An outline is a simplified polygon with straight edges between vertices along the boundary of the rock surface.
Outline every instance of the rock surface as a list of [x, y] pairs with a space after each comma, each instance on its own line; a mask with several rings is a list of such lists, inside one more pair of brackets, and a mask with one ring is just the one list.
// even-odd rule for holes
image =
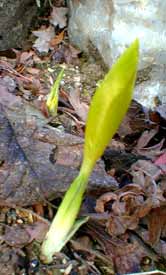
[[[43, 200], [43, 198], [55, 198], [64, 193], [74, 178], [78, 173], [82, 157], [82, 149], [83, 139], [73, 135], [62, 132], [48, 125], [48, 121], [39, 111], [22, 100], [20, 97], [10, 93], [4, 85], [0, 84], [0, 168], [0, 200], [1, 204], [27, 205], [31, 205]], [[118, 186], [116, 180], [106, 174], [102, 160], [96, 167], [90, 178], [89, 185], [89, 191], [93, 191], [98, 190], [98, 192], [114, 189]]]
[[157, 0], [102, 0], [104, 1], [96, 0], [87, 1], [89, 0], [69, 0], [70, 16], [68, 29], [70, 38], [72, 42], [85, 52], [91, 50], [91, 45], [98, 49], [105, 63], [110, 66], [130, 43], [136, 38], [139, 38], [140, 42], [140, 62], [137, 85], [135, 92], [135, 99], [146, 107], [154, 107], [157, 97], [162, 103], [166, 103], [165, 83], [166, 61], [166, 35], [165, 31], [166, 25], [165, 17], [166, 1]]
[[22, 46], [27, 35], [32, 21], [36, 13], [37, 9], [36, 2], [33, 0], [1, 0], [0, 3], [0, 51], [9, 49], [13, 47], [14, 48], [20, 47]]

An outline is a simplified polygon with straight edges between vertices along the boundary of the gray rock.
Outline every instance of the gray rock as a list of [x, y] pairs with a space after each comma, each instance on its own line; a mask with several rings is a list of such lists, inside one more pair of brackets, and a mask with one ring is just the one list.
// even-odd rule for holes
[[112, 28], [112, 24], [113, 8], [112, 1], [106, 0], [90, 0], [92, 1], [84, 0], [68, 0], [70, 16], [69, 22], [68, 29], [69, 36], [71, 41], [81, 49], [86, 52], [90, 52], [93, 46], [98, 49], [99, 53], [101, 54], [106, 64], [109, 65], [111, 64], [111, 56], [110, 52], [111, 46]]
[[0, 50], [6, 50], [13, 47], [20, 47], [22, 46], [27, 35], [32, 21], [36, 13], [37, 9], [36, 2], [33, 0], [0, 0]]
[[[43, 201], [44, 198], [51, 199], [61, 196], [67, 189], [72, 181], [78, 174], [82, 158], [82, 151], [83, 139], [79, 137], [66, 133], [48, 125], [48, 120], [36, 109], [21, 98], [10, 92], [6, 86], [4, 86], [4, 81], [0, 82], [0, 169], [0, 205], [31, 205], [38, 202]], [[107, 175], [105, 171], [103, 162], [99, 161], [94, 170], [89, 180], [88, 192], [102, 192], [114, 190], [119, 186], [115, 179]]]
[[81, 49], [87, 52], [92, 48], [88, 45], [93, 45], [99, 52], [103, 58], [104, 62], [110, 67], [112, 64], [123, 51], [135, 38], [139, 38], [140, 42], [140, 61], [137, 85], [135, 91], [135, 99], [146, 107], [154, 107], [156, 96], [162, 103], [166, 102], [165, 82], [166, 60], [166, 22], [165, 17], [166, 1], [160, 0], [101, 0], [103, 1], [97, 0], [68, 0], [70, 11], [69, 28], [68, 28], [71, 41]]

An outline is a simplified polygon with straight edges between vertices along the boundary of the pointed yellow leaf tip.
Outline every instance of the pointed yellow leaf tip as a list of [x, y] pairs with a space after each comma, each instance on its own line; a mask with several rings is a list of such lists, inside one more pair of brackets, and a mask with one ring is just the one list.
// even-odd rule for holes
[[87, 166], [91, 165], [93, 167], [98, 158], [102, 155], [105, 148], [117, 130], [128, 108], [132, 98], [133, 92], [136, 76], [138, 63], [139, 53], [139, 42], [137, 38], [124, 52], [110, 70], [107, 74], [102, 82], [98, 88], [97, 88], [92, 100], [87, 120], [85, 136], [84, 157], [84, 165]]
[[63, 77], [64, 73], [64, 69], [62, 69], [59, 74], [52, 87], [51, 88], [51, 89], [46, 102], [47, 107], [50, 114], [51, 115], [53, 116], [57, 114], [58, 103], [59, 93], [59, 89], [60, 83]]

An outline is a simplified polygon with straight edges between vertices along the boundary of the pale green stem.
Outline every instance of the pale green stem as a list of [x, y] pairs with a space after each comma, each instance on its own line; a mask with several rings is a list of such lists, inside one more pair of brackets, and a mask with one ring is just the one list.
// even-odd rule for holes
[[60, 251], [66, 243], [67, 238], [71, 231], [73, 226], [74, 226], [75, 220], [79, 212], [82, 200], [88, 181], [89, 176], [93, 168], [92, 165], [87, 166], [87, 162], [84, 161], [82, 167], [78, 176], [72, 183], [70, 187], [66, 193], [62, 202], [59, 208], [55, 217], [52, 222], [49, 230], [47, 233], [44, 241], [41, 248], [41, 255], [44, 262], [48, 263], [52, 261], [52, 257], [55, 253]]

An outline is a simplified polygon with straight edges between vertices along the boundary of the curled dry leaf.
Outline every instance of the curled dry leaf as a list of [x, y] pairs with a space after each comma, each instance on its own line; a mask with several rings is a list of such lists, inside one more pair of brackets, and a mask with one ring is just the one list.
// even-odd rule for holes
[[[125, 233], [128, 228], [132, 230], [136, 229], [141, 218], [147, 216], [152, 209], [158, 207], [166, 201], [163, 195], [163, 191], [160, 188], [152, 178], [144, 175], [143, 181], [141, 186], [134, 184], [127, 185], [123, 188], [116, 191], [103, 194], [97, 201], [95, 210], [99, 213], [103, 213], [107, 211], [108, 205], [109, 207], [109, 217], [105, 225], [108, 231], [111, 236], [117, 236]], [[110, 209], [111, 205], [111, 211]]]
[[115, 236], [125, 233], [126, 229], [134, 229], [136, 228], [139, 221], [139, 212], [138, 210], [142, 204], [144, 200], [143, 197], [143, 192], [140, 192], [139, 187], [138, 189], [135, 193], [134, 191], [122, 192], [118, 194], [112, 193], [114, 192], [107, 193], [103, 195], [98, 199], [96, 204], [96, 208], [95, 208], [97, 212], [101, 213], [105, 212], [105, 208], [107, 203], [112, 203], [112, 208], [110, 212], [110, 216], [106, 224], [107, 229], [110, 235]]
[[139, 171], [137, 175], [137, 172], [132, 175], [134, 176], [133, 178], [134, 182], [141, 186], [143, 191], [144, 191], [144, 195], [146, 199], [142, 205], [139, 210], [139, 216], [142, 217], [146, 216], [152, 208], [154, 208], [158, 207], [164, 203], [165, 202], [164, 193], [166, 189], [165, 190], [165, 186], [164, 182], [161, 182], [161, 184], [156, 184], [155, 179], [154, 181], [152, 177], [146, 176], [142, 173], [144, 172]]
[[146, 200], [143, 205], [140, 209], [140, 217], [146, 216], [145, 215], [145, 211], [148, 213], [151, 208], [153, 208], [157, 207], [162, 203], [165, 201], [164, 196], [165, 189], [163, 184], [156, 184], [155, 180], [152, 179], [152, 177], [145, 176], [143, 172], [144, 171], [137, 171], [132, 173], [133, 175], [133, 181], [141, 187], [144, 192], [145, 196], [146, 196]]
[[111, 192], [107, 193], [106, 193], [99, 197], [99, 198], [96, 202], [96, 206], [95, 208], [96, 212], [101, 213], [105, 212], [105, 204], [108, 202], [112, 201], [116, 201], [118, 199], [117, 195]]

